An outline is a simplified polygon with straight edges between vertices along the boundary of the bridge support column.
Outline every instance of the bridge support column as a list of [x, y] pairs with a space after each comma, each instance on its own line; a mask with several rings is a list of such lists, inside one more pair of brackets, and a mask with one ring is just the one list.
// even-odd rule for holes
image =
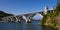
[[18, 18], [18, 23], [19, 21], [20, 23], [21, 19], [20, 17], [16, 17]]
[[9, 23], [11, 19], [8, 17], [7, 20]]
[[12, 23], [13, 20], [12, 17], [10, 17]]
[[15, 19], [16, 17], [16, 22], [18, 22], [18, 18], [16, 16]]
[[26, 17], [27, 19], [26, 23], [31, 23], [31, 21], [30, 17]]
[[24, 16], [23, 17], [23, 18], [26, 22], [27, 23], [31, 21], [28, 17]]
[[22, 20], [18, 19], [18, 23], [19, 22]]

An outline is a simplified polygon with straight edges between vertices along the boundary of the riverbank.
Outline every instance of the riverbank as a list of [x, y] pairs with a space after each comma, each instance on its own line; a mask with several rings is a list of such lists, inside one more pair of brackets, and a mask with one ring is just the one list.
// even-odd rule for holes
[[60, 4], [57, 4], [59, 5], [55, 8], [57, 9], [54, 9], [54, 13], [49, 13], [51, 14], [47, 13], [46, 16], [45, 14], [41, 22], [40, 23], [41, 26], [49, 27], [53, 27], [53, 29], [55, 29], [60, 30]]

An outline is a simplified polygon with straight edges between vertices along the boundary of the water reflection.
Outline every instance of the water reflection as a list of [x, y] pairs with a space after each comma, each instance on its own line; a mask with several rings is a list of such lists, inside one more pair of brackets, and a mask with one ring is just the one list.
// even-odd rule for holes
[[25, 23], [25, 21], [21, 21], [20, 23], [16, 23], [8, 22], [0, 22], [0, 30], [41, 30], [40, 24], [39, 26], [38, 23], [40, 21], [33, 21], [29, 24], [30, 23]]
[[57, 30], [52, 27], [46, 26], [40, 26], [39, 23], [38, 25], [39, 21], [31, 21], [30, 25], [29, 23], [25, 23], [25, 21], [21, 21], [20, 23], [16, 23], [8, 22], [0, 22], [0, 30]]
[[41, 30], [41, 28], [39, 24], [38, 25], [39, 21], [31, 21], [31, 23], [24, 23], [23, 28], [23, 30]]

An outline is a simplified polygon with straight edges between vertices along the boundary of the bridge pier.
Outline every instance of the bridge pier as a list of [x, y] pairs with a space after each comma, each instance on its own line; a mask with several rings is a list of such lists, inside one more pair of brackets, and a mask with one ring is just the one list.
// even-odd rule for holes
[[32, 20], [28, 19], [27, 23], [31, 23], [31, 21]]
[[24, 16], [23, 17], [23, 18], [26, 22], [27, 23], [31, 22], [31, 21], [28, 17]]
[[11, 17], [10, 19], [9, 17], [7, 21], [10, 22], [11, 21]]
[[14, 22], [18, 22], [18, 18], [16, 17], [15, 16], [16, 21]]
[[20, 23], [21, 22], [21, 18], [19, 17], [17, 17], [18, 22]]
[[13, 17], [10, 17], [12, 23], [13, 21], [14, 23], [13, 19], [14, 21]]

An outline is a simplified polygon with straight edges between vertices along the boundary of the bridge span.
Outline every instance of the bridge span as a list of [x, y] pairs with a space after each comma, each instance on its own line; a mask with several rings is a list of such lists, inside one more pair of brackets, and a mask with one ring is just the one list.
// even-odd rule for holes
[[54, 9], [52, 7], [50, 11], [48, 8], [49, 7], [45, 7], [44, 11], [37, 12], [26, 14], [19, 15], [15, 16], [8, 16], [0, 19], [2, 19], [1, 23], [2, 22], [4, 21], [5, 22], [21, 22], [21, 20], [25, 20], [27, 22], [25, 23], [30, 22], [31, 22], [33, 17], [38, 14], [40, 15], [41, 14], [43, 16], [49, 13], [54, 13]]

